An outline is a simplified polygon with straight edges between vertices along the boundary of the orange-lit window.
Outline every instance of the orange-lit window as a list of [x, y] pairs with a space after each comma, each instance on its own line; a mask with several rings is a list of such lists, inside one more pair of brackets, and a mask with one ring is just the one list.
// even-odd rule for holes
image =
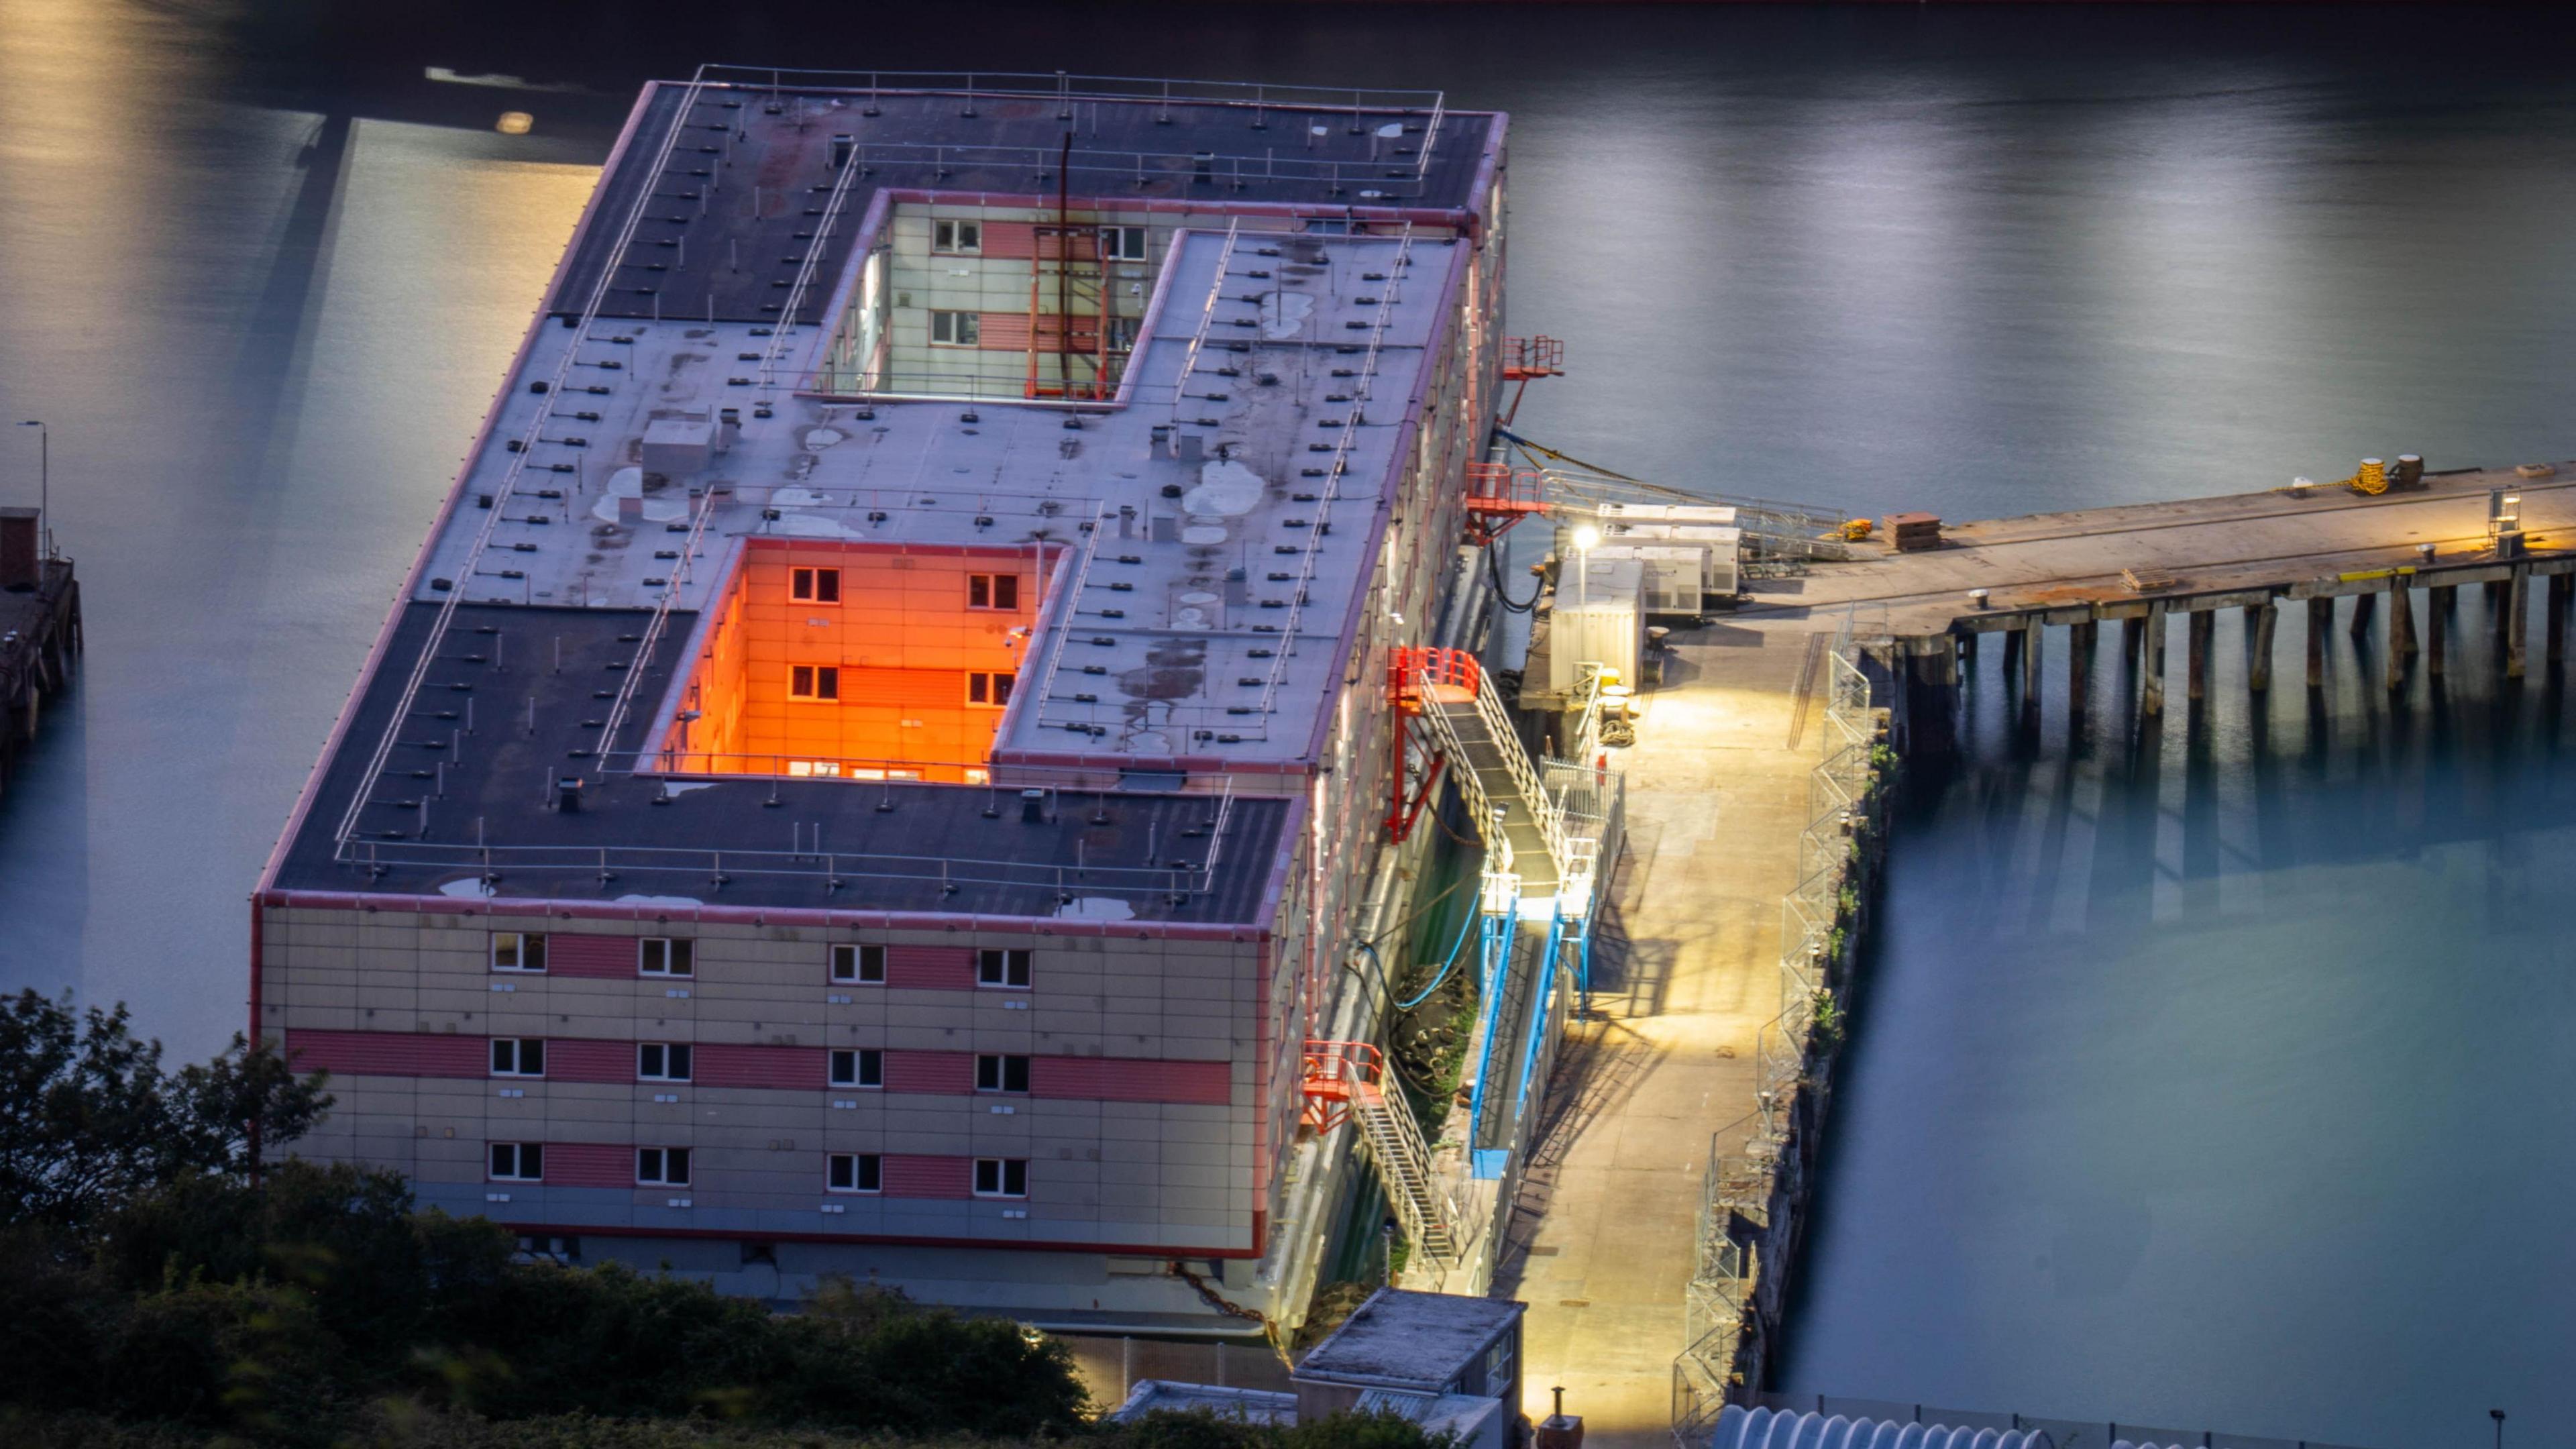
[[970, 671], [967, 675], [967, 702], [974, 706], [998, 708], [1008, 705], [1016, 676], [1007, 672]]
[[787, 762], [787, 773], [792, 777], [836, 777], [842, 775], [842, 766], [836, 761], [791, 760]]
[[1015, 610], [1019, 607], [1019, 577], [1015, 574], [969, 574], [968, 579], [968, 607], [974, 609]]
[[838, 701], [840, 670], [835, 666], [795, 665], [791, 667], [789, 695], [794, 699], [822, 701]]
[[836, 603], [840, 601], [840, 570], [836, 568], [796, 567], [791, 570], [791, 599], [800, 602]]

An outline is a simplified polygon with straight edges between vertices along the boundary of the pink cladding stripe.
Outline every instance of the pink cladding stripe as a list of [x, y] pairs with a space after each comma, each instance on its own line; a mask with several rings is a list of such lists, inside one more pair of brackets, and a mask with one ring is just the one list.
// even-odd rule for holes
[[1042, 1098], [1225, 1105], [1231, 1101], [1231, 1068], [1228, 1062], [1055, 1057], [1036, 1057], [1031, 1066], [1031, 1096]]
[[820, 1090], [826, 1086], [826, 1049], [819, 1048], [709, 1044], [700, 1044], [696, 1049], [693, 1070], [694, 1084], [705, 1087], [724, 1087]]
[[958, 1157], [886, 1155], [881, 1158], [881, 1181], [883, 1195], [889, 1197], [940, 1199], [966, 1199], [972, 1196], [971, 1159]]
[[548, 974], [576, 978], [635, 978], [638, 974], [639, 948], [635, 937], [568, 933], [549, 933], [546, 938], [546, 965]]
[[975, 988], [975, 952], [972, 948], [890, 945], [887, 951], [887, 983], [890, 987], [970, 990]]
[[556, 1039], [547, 1042], [546, 1075], [549, 1079], [593, 1083], [626, 1083], [636, 1081], [636, 1047], [625, 1040]]
[[929, 1094], [959, 1094], [974, 1090], [973, 1053], [889, 1050], [885, 1055], [885, 1091]]
[[489, 1073], [487, 1038], [480, 1036], [289, 1029], [284, 1047], [291, 1064], [299, 1071], [328, 1070], [336, 1074], [417, 1077], [482, 1077]]
[[555, 1186], [602, 1187], [635, 1187], [635, 1148], [629, 1144], [549, 1143], [544, 1146], [543, 1182]]

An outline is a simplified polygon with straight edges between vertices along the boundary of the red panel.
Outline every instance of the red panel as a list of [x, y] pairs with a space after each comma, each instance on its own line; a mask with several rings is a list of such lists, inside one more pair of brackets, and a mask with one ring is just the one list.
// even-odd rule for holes
[[[980, 312], [977, 347], [982, 350], [1025, 352], [1030, 348], [1031, 328], [1029, 315], [1025, 312]], [[1040, 313], [1035, 328], [1038, 349], [1043, 355], [1065, 351], [1060, 317], [1050, 312]], [[1071, 351], [1081, 355], [1094, 355], [1100, 348], [1096, 317], [1077, 314], [1073, 320]]]
[[975, 988], [976, 953], [972, 948], [892, 945], [887, 950], [887, 974], [889, 987], [970, 990]]
[[340, 1075], [481, 1078], [489, 1073], [488, 1038], [478, 1035], [341, 1031], [289, 1029], [284, 1047], [292, 1064], [300, 1071], [327, 1070]]
[[973, 1053], [895, 1050], [885, 1053], [885, 1091], [929, 1094], [964, 1094], [974, 1091]]
[[636, 1080], [636, 1049], [632, 1041], [573, 1039], [549, 1039], [547, 1046], [547, 1078], [557, 1080], [594, 1083], [629, 1083]]
[[[1040, 223], [986, 220], [982, 225], [980, 255], [991, 258], [1012, 259], [1030, 259], [1041, 256], [1054, 261], [1063, 254], [1063, 237], [1050, 227], [1050, 234], [1042, 238], [1037, 235]], [[1072, 257], [1078, 262], [1097, 260], [1098, 232], [1076, 221], [1072, 242]]]
[[702, 1044], [696, 1047], [693, 1069], [694, 1082], [700, 1086], [820, 1090], [827, 1085], [826, 1052], [823, 1048], [744, 1045]]
[[545, 1144], [543, 1181], [548, 1185], [598, 1187], [634, 1187], [634, 1146], [617, 1144], [550, 1143]]
[[972, 1197], [972, 1159], [957, 1157], [886, 1155], [881, 1160], [881, 1180], [883, 1195], [889, 1197], [944, 1199], [967, 1199]]
[[1225, 1105], [1231, 1101], [1231, 1067], [1227, 1062], [1097, 1058], [1039, 1057], [1032, 1062], [1031, 1095], [1042, 1098]]
[[639, 951], [635, 937], [558, 933], [547, 933], [547, 974], [577, 978], [637, 978]]

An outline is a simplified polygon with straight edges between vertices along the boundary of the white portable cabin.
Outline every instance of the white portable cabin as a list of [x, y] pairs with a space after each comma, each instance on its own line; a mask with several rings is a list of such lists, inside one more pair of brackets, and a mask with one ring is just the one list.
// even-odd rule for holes
[[[1648, 615], [1700, 615], [1715, 552], [1705, 544], [1605, 543], [1590, 552], [1594, 559], [1627, 558], [1637, 560], [1641, 570], [1640, 608]], [[1732, 594], [1733, 559], [1731, 549], [1721, 556], [1728, 592]]]
[[1580, 678], [1580, 666], [1589, 663], [1617, 670], [1622, 681], [1637, 681], [1645, 642], [1644, 563], [1635, 557], [1614, 557], [1606, 547], [1569, 557], [1558, 584], [1548, 639], [1548, 689], [1570, 691]]

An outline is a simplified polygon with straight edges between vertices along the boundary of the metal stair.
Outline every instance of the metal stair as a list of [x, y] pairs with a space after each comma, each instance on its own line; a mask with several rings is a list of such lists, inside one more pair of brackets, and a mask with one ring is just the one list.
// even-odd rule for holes
[[1408, 1241], [1426, 1258], [1444, 1265], [1458, 1261], [1457, 1207], [1433, 1180], [1430, 1151], [1404, 1103], [1391, 1099], [1383, 1084], [1383, 1057], [1372, 1044], [1344, 1041], [1309, 1041], [1305, 1048], [1304, 1071], [1308, 1119], [1321, 1130], [1329, 1130], [1345, 1116], [1356, 1125]]

